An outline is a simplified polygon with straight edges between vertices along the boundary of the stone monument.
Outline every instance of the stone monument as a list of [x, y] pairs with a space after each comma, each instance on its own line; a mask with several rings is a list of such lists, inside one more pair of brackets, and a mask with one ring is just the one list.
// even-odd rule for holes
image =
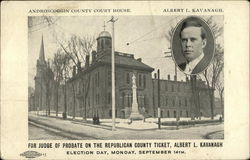
[[132, 80], [132, 88], [133, 96], [132, 109], [131, 114], [129, 118], [131, 120], [140, 120], [144, 119], [144, 116], [139, 113], [138, 105], [137, 100], [137, 92], [136, 88], [137, 90], [136, 83], [136, 77], [133, 73]]

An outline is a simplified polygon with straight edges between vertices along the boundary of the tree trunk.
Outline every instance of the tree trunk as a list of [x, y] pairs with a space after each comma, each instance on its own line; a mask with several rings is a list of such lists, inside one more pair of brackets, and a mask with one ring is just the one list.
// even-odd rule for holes
[[223, 93], [221, 91], [220, 96], [221, 101], [222, 115], [223, 120], [224, 118], [224, 104]]
[[56, 99], [56, 117], [58, 117], [58, 105], [59, 93], [58, 94], [59, 91], [58, 90], [59, 88], [57, 84], [56, 89], [56, 97], [55, 95]]
[[73, 120], [75, 117], [75, 98], [76, 100], [75, 95], [75, 90], [73, 82], [72, 81], [72, 85], [73, 97]]
[[209, 96], [210, 94], [210, 102], [211, 114], [211, 118], [213, 121], [214, 117], [214, 89], [211, 89], [210, 92]]
[[67, 99], [66, 94], [67, 96], [66, 91], [66, 85], [65, 83], [64, 90], [64, 113], [63, 118], [66, 119], [67, 119]]

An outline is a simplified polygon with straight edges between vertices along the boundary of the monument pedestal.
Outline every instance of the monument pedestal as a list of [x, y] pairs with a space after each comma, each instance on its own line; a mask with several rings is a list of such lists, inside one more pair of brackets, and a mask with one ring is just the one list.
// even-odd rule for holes
[[133, 75], [132, 80], [133, 85], [132, 87], [133, 95], [132, 110], [131, 114], [129, 118], [129, 119], [133, 121], [134, 120], [140, 120], [144, 119], [144, 116], [139, 113], [137, 99], [136, 82], [135, 84], [136, 80], [135, 82], [136, 78], [135, 75]]

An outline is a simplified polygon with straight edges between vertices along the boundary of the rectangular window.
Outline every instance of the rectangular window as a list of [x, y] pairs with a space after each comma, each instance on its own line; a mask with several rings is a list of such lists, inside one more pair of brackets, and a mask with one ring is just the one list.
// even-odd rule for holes
[[179, 99], [179, 106], [181, 106], [181, 99]]
[[174, 85], [172, 85], [172, 92], [174, 92]]
[[109, 69], [108, 74], [107, 78], [108, 76], [108, 86], [111, 86], [111, 71]]
[[111, 93], [109, 91], [108, 96], [108, 104], [111, 104]]
[[185, 106], [187, 106], [187, 98], [185, 98]]
[[173, 97], [172, 101], [172, 105], [175, 106], [175, 98]]
[[96, 94], [96, 104], [99, 104], [99, 94]]
[[168, 84], [166, 82], [165, 86], [165, 90], [168, 91]]
[[130, 77], [129, 73], [126, 73], [126, 80], [127, 84], [130, 84]]
[[97, 85], [99, 88], [99, 84], [100, 80], [99, 77], [100, 79], [99, 73], [98, 71], [97, 74]]
[[139, 75], [139, 87], [143, 86], [142, 85], [142, 78], [140, 73]]
[[168, 98], [166, 96], [166, 107], [168, 104]]
[[146, 75], [143, 75], [143, 87], [146, 88]]

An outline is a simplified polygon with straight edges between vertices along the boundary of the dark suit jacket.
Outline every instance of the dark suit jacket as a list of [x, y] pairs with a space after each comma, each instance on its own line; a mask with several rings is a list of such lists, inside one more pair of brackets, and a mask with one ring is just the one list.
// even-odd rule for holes
[[[210, 62], [207, 57], [204, 56], [201, 60], [195, 67], [191, 73], [192, 74], [198, 74], [203, 71], [204, 71], [204, 69], [208, 66]], [[187, 63], [185, 62], [186, 63], [182, 63], [177, 66], [183, 71], [185, 70]]]

